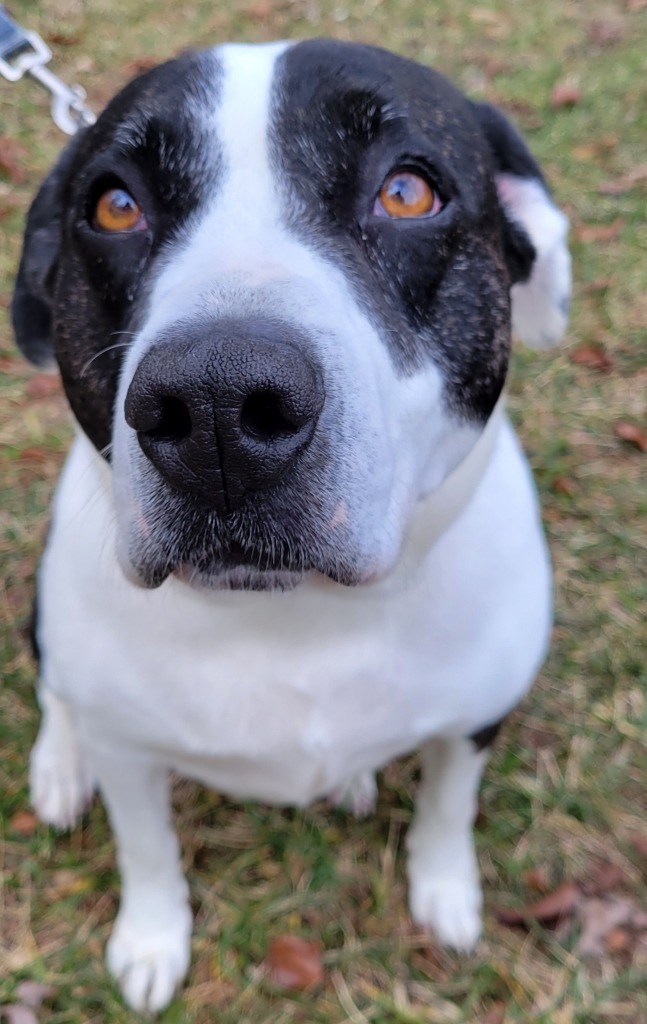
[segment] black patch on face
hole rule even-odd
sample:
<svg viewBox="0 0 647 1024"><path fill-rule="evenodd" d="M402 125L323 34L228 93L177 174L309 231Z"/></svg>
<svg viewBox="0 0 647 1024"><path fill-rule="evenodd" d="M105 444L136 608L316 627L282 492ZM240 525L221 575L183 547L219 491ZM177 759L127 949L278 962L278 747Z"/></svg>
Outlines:
<svg viewBox="0 0 647 1024"><path fill-rule="evenodd" d="M55 350L68 399L81 426L99 450L107 449L111 440L114 403L125 349L144 317L151 271L212 192L219 169L219 158L212 132L206 122L209 111L215 108L220 67L211 53L188 55L160 67L135 80L111 102L94 127L87 131L58 194L62 224L57 275L53 287L53 322ZM116 186L125 188L143 209L147 230L112 234L101 233L92 226L92 209L103 191Z"/></svg>
<svg viewBox="0 0 647 1024"><path fill-rule="evenodd" d="M343 268L361 305L388 345L398 373L414 373L432 358L444 369L448 403L463 414L483 421L490 414L503 386L509 351L509 272L505 260L501 213L495 188L492 154L470 104L443 76L383 50L330 41L301 42L282 56L277 73L272 153L278 177L285 180L286 212L292 231ZM374 202L389 172L404 166L426 175L445 205L440 214L430 218L392 220L374 215ZM289 202L292 190L297 191L300 203Z"/></svg>

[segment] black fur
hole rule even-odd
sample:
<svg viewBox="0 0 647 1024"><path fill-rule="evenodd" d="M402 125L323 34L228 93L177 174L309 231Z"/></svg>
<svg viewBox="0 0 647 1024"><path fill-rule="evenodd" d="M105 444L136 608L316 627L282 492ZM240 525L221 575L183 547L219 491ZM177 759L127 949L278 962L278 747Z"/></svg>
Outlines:
<svg viewBox="0 0 647 1024"><path fill-rule="evenodd" d="M493 744L505 720L505 717L496 722L486 726L473 733L469 738L474 744L477 751L480 751Z"/></svg>
<svg viewBox="0 0 647 1024"><path fill-rule="evenodd" d="M495 189L495 172L513 167L542 180L537 167L520 137L505 118L489 107L470 104L446 79L429 69L380 49L319 40L299 44L285 53L276 90L274 159L285 175L288 189L296 188L301 199L291 229L343 265L364 308L390 348L400 373L413 372L431 356L446 368L448 400L466 416L486 420L500 394L506 372L509 347L509 284L528 276L535 252L525 233L502 214ZM374 199L388 173L401 166L417 168L430 179L446 206L432 219L394 221L373 216Z"/></svg>
<svg viewBox="0 0 647 1024"><path fill-rule="evenodd" d="M200 122L200 110L213 108L220 68L212 54L189 54L134 79L108 106L95 125L74 139L38 193L28 217L24 248L12 310L18 345L32 361L41 363L54 353L61 370L64 386L75 416L95 446L107 455L111 439L113 410L124 347L144 307L147 282L152 266L205 200L212 197L220 159L214 139ZM146 210L149 229L129 235L105 236L93 230L90 221L93 204L106 187L122 183ZM66 272L57 273L62 262Z"/></svg>

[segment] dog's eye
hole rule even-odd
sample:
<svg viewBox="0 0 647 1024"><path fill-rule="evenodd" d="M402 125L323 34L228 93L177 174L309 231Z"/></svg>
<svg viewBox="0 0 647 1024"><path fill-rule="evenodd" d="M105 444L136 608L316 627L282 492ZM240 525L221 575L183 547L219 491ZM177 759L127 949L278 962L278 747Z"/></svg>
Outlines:
<svg viewBox="0 0 647 1024"><path fill-rule="evenodd" d="M390 174L383 185L376 200L374 211L375 215L393 218L416 218L433 216L441 210L443 205L441 199L429 183L420 175L412 171L403 169Z"/></svg>
<svg viewBox="0 0 647 1024"><path fill-rule="evenodd" d="M145 229L147 225L141 208L134 199L125 189L114 187L104 192L100 197L94 210L93 225L99 230L107 232L128 232Z"/></svg>

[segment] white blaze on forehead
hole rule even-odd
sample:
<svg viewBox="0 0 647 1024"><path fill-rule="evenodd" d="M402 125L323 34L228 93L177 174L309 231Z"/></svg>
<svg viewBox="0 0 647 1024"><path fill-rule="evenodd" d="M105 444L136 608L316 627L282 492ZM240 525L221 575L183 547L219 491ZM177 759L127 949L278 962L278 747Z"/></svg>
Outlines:
<svg viewBox="0 0 647 1024"><path fill-rule="evenodd" d="M225 165L224 174L227 180L229 170L235 168L237 187L248 190L245 197L253 210L255 196L265 196L274 189L269 157L268 130L271 120L271 100L277 60L292 43L280 42L266 45L237 45L231 44L216 48L215 55L223 69L223 79L216 119L216 132L223 151Z"/></svg>

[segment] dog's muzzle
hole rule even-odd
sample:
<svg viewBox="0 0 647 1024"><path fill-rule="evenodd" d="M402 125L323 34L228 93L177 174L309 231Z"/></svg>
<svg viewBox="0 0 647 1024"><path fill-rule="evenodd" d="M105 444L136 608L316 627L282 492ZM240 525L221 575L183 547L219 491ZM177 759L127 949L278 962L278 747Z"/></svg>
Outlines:
<svg viewBox="0 0 647 1024"><path fill-rule="evenodd" d="M312 440L326 398L321 369L308 350L307 338L292 326L270 321L228 321L176 324L155 341L135 370L125 401L125 419L135 432L142 451L168 485L178 492L194 496L207 507L225 516L240 507L249 493L270 489L295 467Z"/></svg>

